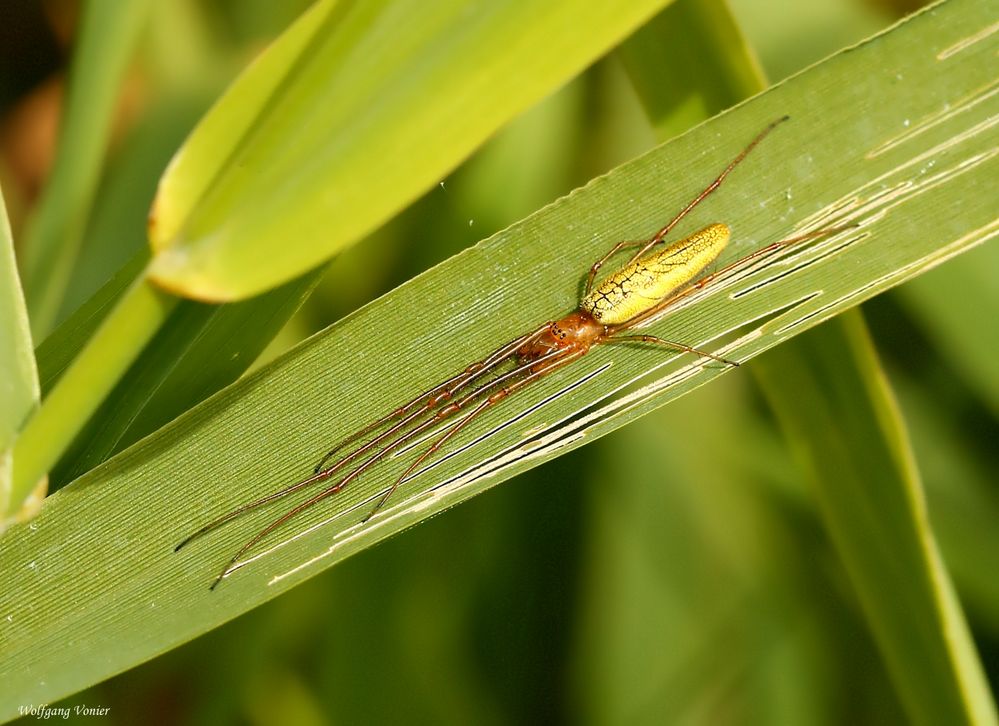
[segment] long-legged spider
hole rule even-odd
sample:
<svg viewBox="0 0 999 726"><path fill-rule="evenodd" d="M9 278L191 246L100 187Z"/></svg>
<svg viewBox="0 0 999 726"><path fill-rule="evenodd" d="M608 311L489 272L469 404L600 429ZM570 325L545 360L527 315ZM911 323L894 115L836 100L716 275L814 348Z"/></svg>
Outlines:
<svg viewBox="0 0 999 726"><path fill-rule="evenodd" d="M772 122L737 155L711 183L649 240L617 243L589 269L583 298L575 311L558 320L548 322L508 342L483 359L345 438L321 458L312 476L246 504L204 525L179 544L177 550L243 513L344 472L336 482L290 509L260 530L237 551L211 585L212 590L240 564L240 558L258 542L304 510L336 494L383 458L461 411L467 412L442 429L385 492L362 522L373 516L411 473L477 417L512 394L586 354L591 347L606 343L637 342L659 345L719 361L736 367L739 363L687 345L648 334L628 334L631 329L727 273L786 246L848 228L832 227L771 243L699 279L694 278L719 256L731 236L726 224L715 223L648 255L652 248L663 243L674 226L711 193L779 123L788 120L786 116ZM626 266L593 288L599 269L616 253L629 247L638 247ZM335 455L361 440L357 446L328 465ZM497 368L513 360L513 369L499 374Z"/></svg>

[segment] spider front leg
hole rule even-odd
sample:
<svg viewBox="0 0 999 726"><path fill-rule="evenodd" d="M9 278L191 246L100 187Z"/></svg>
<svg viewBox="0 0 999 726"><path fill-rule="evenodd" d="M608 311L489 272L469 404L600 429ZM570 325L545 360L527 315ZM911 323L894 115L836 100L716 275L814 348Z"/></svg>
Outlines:
<svg viewBox="0 0 999 726"><path fill-rule="evenodd" d="M313 471L318 474L334 455L348 445L364 437L393 420L404 417L407 423L420 416L433 410L440 404L449 400L464 387L480 376L488 372L515 355L520 347L533 341L548 329L546 325L511 341L496 350L484 359L469 365L461 372L423 393L377 420L350 435L338 443L323 456ZM418 407L417 414L406 415L413 407ZM382 440L384 436L379 436L377 440ZM394 431L396 426L389 430Z"/></svg>
<svg viewBox="0 0 999 726"><path fill-rule="evenodd" d="M410 473L477 415L528 383L553 370L576 356L573 351L559 349L537 360L524 364L494 380L484 383L461 398L440 409L430 418L392 440L334 484L315 494L268 524L243 545L233 556L211 585L212 590L229 574L236 568L244 554L267 536L296 516L321 501L337 494L369 468L400 448L407 442L463 409L490 390L513 381L494 392L467 415L445 431L394 483L386 493L381 496L376 506L363 521L367 521L384 503ZM310 483L329 476L333 469L328 469L308 479ZM184 542L199 535L201 531ZM215 527L213 522L208 528Z"/></svg>
<svg viewBox="0 0 999 726"><path fill-rule="evenodd" d="M547 324L502 346L481 361L469 366L463 371L413 399L409 402L347 437L323 457L311 476L245 504L209 522L188 536L175 547L175 551L245 513L316 483L327 480L348 463L357 459L380 444L403 432L409 426L428 414L445 399L449 398L477 377L489 371L515 355L520 346L530 343L550 328ZM340 450L396 418L401 419L384 432L340 458L330 466L325 466L328 460Z"/></svg>
<svg viewBox="0 0 999 726"><path fill-rule="evenodd" d="M623 241L616 244L602 257L592 265L589 271L584 292L584 296L590 293L596 276L603 265L613 256L623 249L641 246L647 244L647 240L642 240L638 241Z"/></svg>
<svg viewBox="0 0 999 726"><path fill-rule="evenodd" d="M618 335L605 339L609 343L618 343L637 342L652 343L683 352L688 352L726 364L735 367L741 366L739 362L727 359L709 352L692 347L685 344L664 339L657 336L641 334L633 335Z"/></svg>
<svg viewBox="0 0 999 726"><path fill-rule="evenodd" d="M721 173L698 194L675 216L663 227L647 240L638 242L619 242L605 255L591 267L586 284L585 294L589 294L597 272L607 260L622 249L630 247L640 247L639 251L631 257L628 264L632 264L640 258L654 246L663 242L671 230L689 213L707 197L721 186L726 178L767 135L779 124L789 119L788 115L773 121L752 139L746 147L723 169Z"/></svg>
<svg viewBox="0 0 999 726"><path fill-rule="evenodd" d="M500 378L485 385L454 404L459 409L473 400L485 389L493 387L504 379L513 378L513 382L499 389L480 402L473 410L446 430L396 479L388 490L381 496L373 509L362 521L366 521L377 513L398 487L422 463L439 450L444 444L483 412L524 387L585 354L585 350L576 350L560 349L538 360L529 362ZM518 377L526 372L525 377Z"/></svg>

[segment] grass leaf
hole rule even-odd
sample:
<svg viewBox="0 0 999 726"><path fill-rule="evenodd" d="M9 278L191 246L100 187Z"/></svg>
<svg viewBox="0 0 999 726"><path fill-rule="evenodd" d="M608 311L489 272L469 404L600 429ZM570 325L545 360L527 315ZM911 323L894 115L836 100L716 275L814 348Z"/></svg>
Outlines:
<svg viewBox="0 0 999 726"><path fill-rule="evenodd" d="M965 620L929 525L920 479L897 406L882 374L862 318L852 313L835 322L837 335L822 329L808 332L797 344L773 351L761 360L757 371L766 384L764 389L817 488L824 519L846 567L903 702L915 723L997 724L995 706ZM840 365L842 353L848 353L851 365Z"/></svg>
<svg viewBox="0 0 999 726"><path fill-rule="evenodd" d="M28 227L23 247L22 269L32 328L40 341L54 322L74 265L97 187L122 81L150 4L150 0L136 0L126 3L87 2L83 6L82 25L75 49L61 125L58 151L55 164L34 217Z"/></svg>
<svg viewBox="0 0 999 726"><path fill-rule="evenodd" d="M375 228L437 182L499 128L611 49L666 1L638 0L621 6L568 0L539 4L525 0L482 5L472 14L463 0L344 3L320 0L238 79L193 134L165 175L151 215L152 280L181 295L214 302L242 299L303 274Z"/></svg>
<svg viewBox="0 0 999 726"><path fill-rule="evenodd" d="M12 238L4 199L0 192L0 400L3 404L0 408L0 534L14 517L21 502L11 505L12 474L12 448L20 427L36 406L39 399L38 375L32 352L31 334L16 265ZM44 482L27 506L27 517L31 516L46 492Z"/></svg>

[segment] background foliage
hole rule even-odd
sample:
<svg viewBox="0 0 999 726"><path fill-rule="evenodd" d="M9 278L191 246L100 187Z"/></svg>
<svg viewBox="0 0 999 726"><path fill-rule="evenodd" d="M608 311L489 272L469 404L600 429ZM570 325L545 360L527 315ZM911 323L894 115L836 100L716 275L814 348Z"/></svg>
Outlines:
<svg viewBox="0 0 999 726"><path fill-rule="evenodd" d="M751 378L731 374L628 428L553 461L406 534L351 559L282 598L178 650L72 698L69 703L110 704L114 721L214 722L244 719L257 723L389 720L404 713L412 722L653 721L666 712L678 723L880 723L901 721L901 709L805 487ZM909 424L929 498L931 517L994 682L999 656L999 585L992 573L999 548L995 531L997 398L990 367L999 343L970 311L996 309L996 245L986 245L864 307ZM284 327L263 360L374 297L648 147L655 141L617 57L610 56L508 127L457 172L370 239L337 258L301 311ZM126 76L124 98L61 317L65 318L144 244L144 216L155 182L183 135L254 50L284 27L304 4L232 1L159 3ZM845 2L807 3L793 14L759 0L742 0L733 6L773 80L888 25L901 9ZM4 120L3 185L16 233L42 176L52 140L40 133L58 98L60 43L40 31L37 63L56 74L6 92ZM56 484L87 468L87 452L79 452L56 473ZM46 20L69 36L73 18L54 3ZM117 432L115 446L140 435ZM173 39L179 31L187 40L180 54ZM656 626L668 622L668 641Z"/></svg>

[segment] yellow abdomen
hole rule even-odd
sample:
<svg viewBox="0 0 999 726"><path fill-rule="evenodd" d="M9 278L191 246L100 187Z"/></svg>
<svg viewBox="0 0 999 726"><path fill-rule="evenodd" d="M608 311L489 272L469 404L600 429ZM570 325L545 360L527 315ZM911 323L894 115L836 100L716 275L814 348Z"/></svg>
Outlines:
<svg viewBox="0 0 999 726"><path fill-rule="evenodd" d="M605 325L619 325L648 310L693 279L710 263L716 259L730 239L730 230L725 224L714 223L688 237L636 261L609 277L581 301L580 309L589 314L599 323Z"/></svg>

